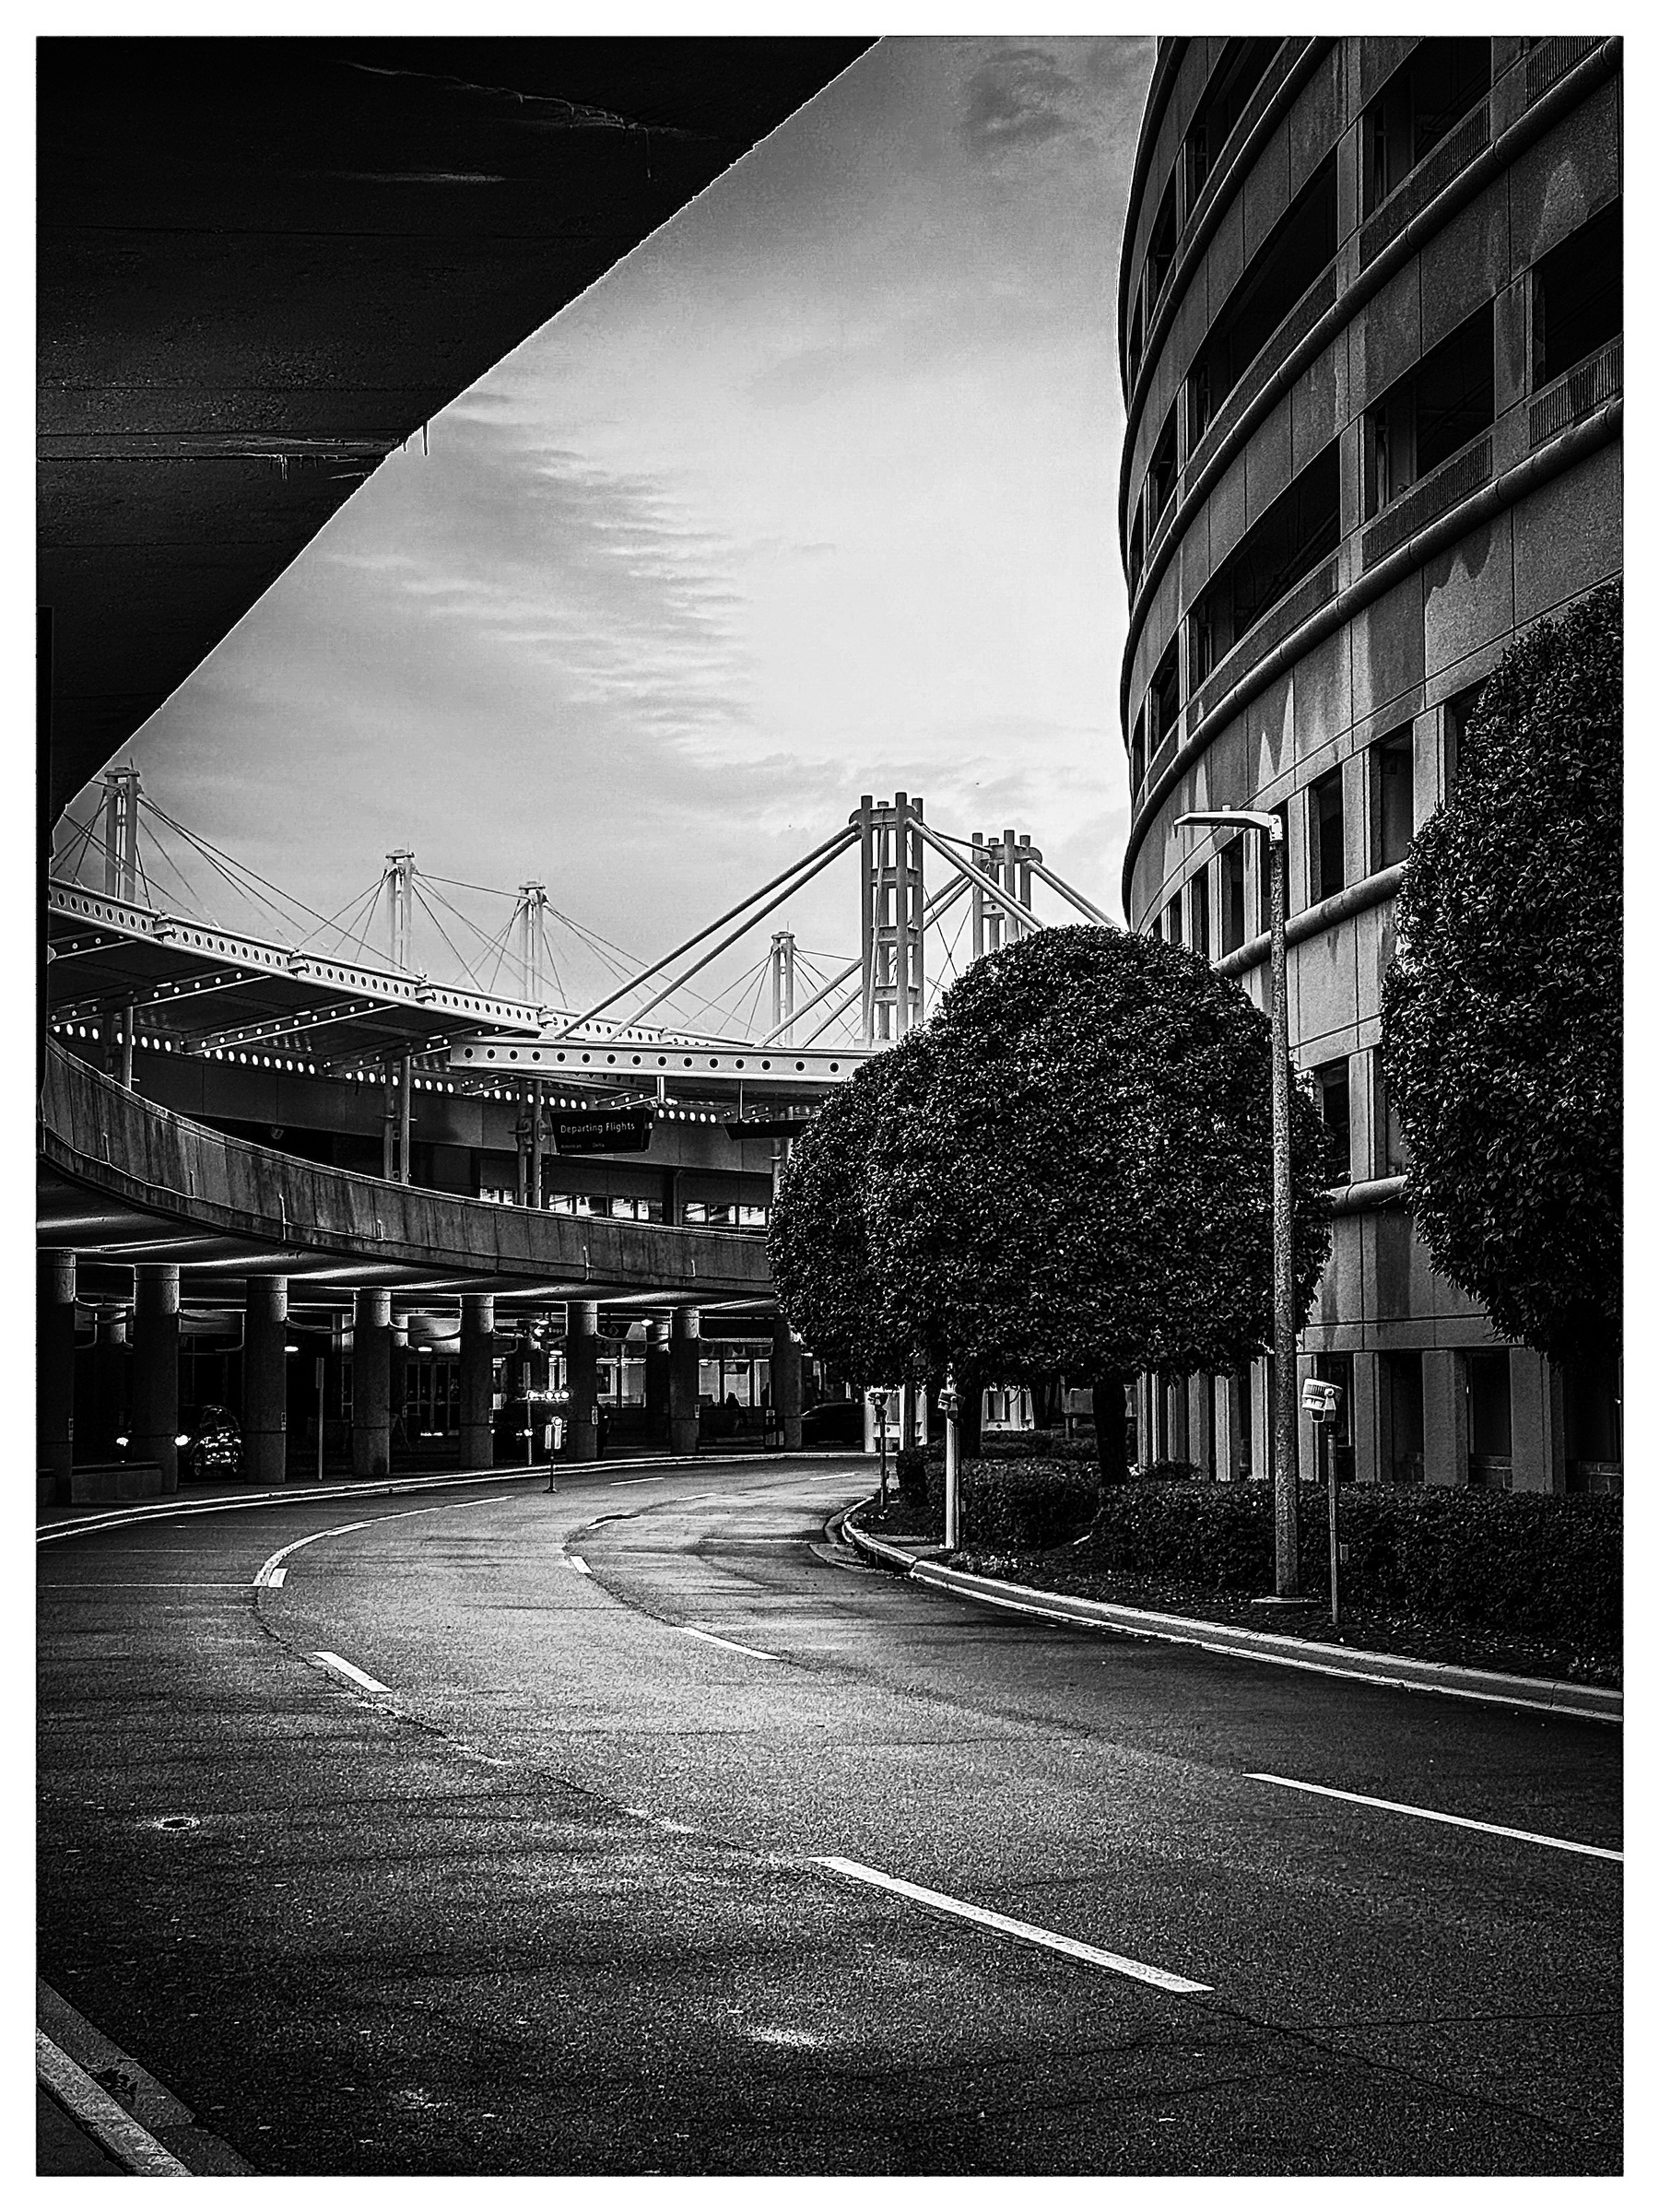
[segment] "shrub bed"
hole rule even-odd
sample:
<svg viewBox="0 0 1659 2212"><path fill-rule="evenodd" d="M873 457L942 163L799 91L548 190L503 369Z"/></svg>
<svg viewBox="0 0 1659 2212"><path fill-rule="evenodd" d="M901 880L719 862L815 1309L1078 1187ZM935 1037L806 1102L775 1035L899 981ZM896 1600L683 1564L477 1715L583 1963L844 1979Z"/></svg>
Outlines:
<svg viewBox="0 0 1659 2212"><path fill-rule="evenodd" d="M1476 1629L1612 1652L1621 1644L1622 1510L1618 1497L1492 1492L1454 1488L1345 1485L1340 1493L1340 1535L1349 1555L1341 1573L1345 1608L1407 1611ZM1110 1493L1107 1508L1077 1555L1078 1564L1150 1575L1218 1592L1259 1593L1272 1585L1273 1499L1270 1485L1159 1482L1125 1486ZM1329 1596L1324 1492L1307 1484L1300 1492L1301 1583L1304 1594Z"/></svg>
<svg viewBox="0 0 1659 2212"><path fill-rule="evenodd" d="M1072 1538L1092 1520L1098 1498L1093 1464L1068 1460L1014 1457L964 1461L960 1471L962 1534L975 1547L1002 1546L1041 1550ZM935 1531L943 1530L944 1477L942 1463L929 1462L926 1468L929 1519Z"/></svg>

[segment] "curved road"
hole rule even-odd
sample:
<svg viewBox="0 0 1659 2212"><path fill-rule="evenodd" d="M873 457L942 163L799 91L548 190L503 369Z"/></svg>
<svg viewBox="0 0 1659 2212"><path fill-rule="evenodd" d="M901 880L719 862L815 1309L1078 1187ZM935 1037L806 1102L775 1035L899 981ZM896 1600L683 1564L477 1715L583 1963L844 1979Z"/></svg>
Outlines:
<svg viewBox="0 0 1659 2212"><path fill-rule="evenodd" d="M261 2172L1589 2172L1619 2166L1620 1733L1590 1721L1504 1712L1009 1618L854 1564L824 1525L866 1482L848 1458L644 1468L618 1463L539 1483L282 1504L76 1534L41 1551L41 1973Z"/></svg>

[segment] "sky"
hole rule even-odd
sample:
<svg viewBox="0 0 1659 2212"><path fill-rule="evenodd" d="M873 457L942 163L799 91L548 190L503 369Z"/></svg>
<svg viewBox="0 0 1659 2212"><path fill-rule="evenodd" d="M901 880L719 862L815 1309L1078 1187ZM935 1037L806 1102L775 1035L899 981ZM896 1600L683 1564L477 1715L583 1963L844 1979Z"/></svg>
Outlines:
<svg viewBox="0 0 1659 2212"><path fill-rule="evenodd" d="M929 821L952 833L1026 830L1059 872L1115 916L1128 796L1115 705L1126 607L1114 520L1123 405L1116 374L1115 279L1127 185L1153 52L1150 39L897 38L886 41L431 422L429 436L386 462L140 734L131 752L166 810L324 913L342 908L401 844L436 878L506 888L542 879L554 907L641 957L654 958L842 824L863 792L924 794ZM778 917L815 949L857 952L855 874L851 860ZM415 964L449 981L460 963L418 920ZM567 1004L600 972L556 935ZM764 950L764 936L724 964L727 976ZM474 899L471 913L497 928L502 913Z"/></svg>

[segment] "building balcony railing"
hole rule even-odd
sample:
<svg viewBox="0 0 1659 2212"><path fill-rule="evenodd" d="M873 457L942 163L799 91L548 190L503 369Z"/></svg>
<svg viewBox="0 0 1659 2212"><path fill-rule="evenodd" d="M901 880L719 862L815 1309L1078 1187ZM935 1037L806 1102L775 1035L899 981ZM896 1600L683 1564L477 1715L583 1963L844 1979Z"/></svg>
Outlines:
<svg viewBox="0 0 1659 2212"><path fill-rule="evenodd" d="M1529 107L1542 97L1570 69L1603 43L1598 37L1552 37L1539 40L1526 56L1526 102Z"/></svg>
<svg viewBox="0 0 1659 2212"><path fill-rule="evenodd" d="M1453 180L1462 169L1482 153L1490 142L1490 102L1484 98L1402 181L1362 226L1359 235L1359 264L1362 269L1374 260Z"/></svg>
<svg viewBox="0 0 1659 2212"><path fill-rule="evenodd" d="M1528 416L1528 445L1534 449L1573 422L1622 394L1622 333L1559 377L1532 402Z"/></svg>
<svg viewBox="0 0 1659 2212"><path fill-rule="evenodd" d="M1231 647L1192 696L1186 719L1189 731L1202 722L1229 689L1241 681L1271 652L1336 594L1338 559L1333 553L1278 601Z"/></svg>
<svg viewBox="0 0 1659 2212"><path fill-rule="evenodd" d="M1441 463L1426 477L1395 499L1361 535L1361 566L1368 570L1425 526L1490 479L1492 469L1492 433L1488 430Z"/></svg>
<svg viewBox="0 0 1659 2212"><path fill-rule="evenodd" d="M1231 434L1236 423L1310 332L1335 305L1337 292L1337 264L1333 260L1312 281L1241 374L1192 450L1182 477L1182 492L1195 481Z"/></svg>

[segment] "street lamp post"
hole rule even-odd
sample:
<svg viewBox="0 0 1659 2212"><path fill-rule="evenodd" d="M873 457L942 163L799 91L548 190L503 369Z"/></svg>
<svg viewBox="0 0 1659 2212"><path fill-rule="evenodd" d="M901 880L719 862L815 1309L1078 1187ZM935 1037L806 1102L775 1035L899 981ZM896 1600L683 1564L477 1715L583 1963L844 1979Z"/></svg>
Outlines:
<svg viewBox="0 0 1659 2212"><path fill-rule="evenodd" d="M1230 828L1253 830L1264 839L1263 853L1270 880L1271 1045L1273 1269L1275 1545L1275 1594L1282 1600L1299 1595L1297 1489L1297 1421L1290 1141L1290 1075L1286 963L1286 861L1284 823L1276 814L1239 809L1221 809L1186 813L1176 820L1176 829Z"/></svg>

